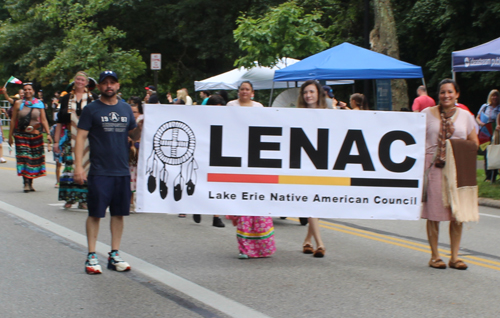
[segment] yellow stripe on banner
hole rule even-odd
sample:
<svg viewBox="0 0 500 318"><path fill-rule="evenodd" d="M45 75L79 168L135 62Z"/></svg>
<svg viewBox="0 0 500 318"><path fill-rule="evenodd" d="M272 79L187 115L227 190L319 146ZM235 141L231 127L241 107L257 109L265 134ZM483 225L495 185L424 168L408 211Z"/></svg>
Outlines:
<svg viewBox="0 0 500 318"><path fill-rule="evenodd" d="M271 229L266 232L262 233L249 233L238 230L237 229L237 233L244 236L255 237L264 236L268 235L275 230L273 226Z"/></svg>
<svg viewBox="0 0 500 318"><path fill-rule="evenodd" d="M316 185L320 185L343 186L351 186L351 178L347 177L332 177L310 176L293 176L279 175L279 184L293 184Z"/></svg>

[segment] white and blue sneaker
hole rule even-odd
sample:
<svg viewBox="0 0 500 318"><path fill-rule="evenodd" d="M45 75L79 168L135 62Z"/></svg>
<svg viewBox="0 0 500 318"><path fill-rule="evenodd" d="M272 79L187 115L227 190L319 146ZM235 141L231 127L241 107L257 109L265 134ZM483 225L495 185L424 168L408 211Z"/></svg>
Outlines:
<svg viewBox="0 0 500 318"><path fill-rule="evenodd" d="M96 254L94 253L90 253L89 252L88 257L85 263L85 269L87 274L101 274L102 272L101 266L99 264L98 258Z"/></svg>
<svg viewBox="0 0 500 318"><path fill-rule="evenodd" d="M121 272L125 271L129 271L132 267L120 257L118 251L113 251L107 254L109 254L108 260L108 264L107 268L113 270Z"/></svg>

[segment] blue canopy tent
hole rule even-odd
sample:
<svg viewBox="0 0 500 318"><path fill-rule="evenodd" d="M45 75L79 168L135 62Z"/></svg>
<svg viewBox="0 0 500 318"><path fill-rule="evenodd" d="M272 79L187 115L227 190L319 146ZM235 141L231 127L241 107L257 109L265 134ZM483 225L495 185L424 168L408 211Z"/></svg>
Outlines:
<svg viewBox="0 0 500 318"><path fill-rule="evenodd" d="M455 73L458 72L491 71L500 71L500 37L489 42L464 50L452 52L452 64L453 76L455 79Z"/></svg>
<svg viewBox="0 0 500 318"><path fill-rule="evenodd" d="M356 46L347 42L341 44L311 56L285 68L275 71L274 78L274 82L289 81L303 81L311 79L320 80L355 80L378 79L394 79L421 78L425 86L425 83L421 67L408 63L399 60L386 55Z"/></svg>
<svg viewBox="0 0 500 318"><path fill-rule="evenodd" d="M311 79L322 80L344 80L385 79L424 78L421 67L407 63L385 55L345 42L339 45L311 56L283 69L275 71L274 77L274 81L278 82L285 81L303 81Z"/></svg>

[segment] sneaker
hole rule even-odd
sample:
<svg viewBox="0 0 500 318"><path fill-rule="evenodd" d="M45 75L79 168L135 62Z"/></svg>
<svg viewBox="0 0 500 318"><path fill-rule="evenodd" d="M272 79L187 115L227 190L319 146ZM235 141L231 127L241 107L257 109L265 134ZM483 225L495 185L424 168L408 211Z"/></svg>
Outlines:
<svg viewBox="0 0 500 318"><path fill-rule="evenodd" d="M6 163L7 162L6 159L5 159L2 157L0 157L0 163Z"/></svg>
<svg viewBox="0 0 500 318"><path fill-rule="evenodd" d="M219 217L213 217L213 226L216 227L222 228L226 226L225 225Z"/></svg>
<svg viewBox="0 0 500 318"><path fill-rule="evenodd" d="M114 251L107 254L109 254L108 260L108 264L107 268L113 270L120 271L118 272L128 271L131 269L130 265L122 259L119 255L118 251Z"/></svg>
<svg viewBox="0 0 500 318"><path fill-rule="evenodd" d="M87 274L101 274L102 272L101 266L99 264L98 258L96 254L94 253L89 253L88 258L85 263L85 269Z"/></svg>

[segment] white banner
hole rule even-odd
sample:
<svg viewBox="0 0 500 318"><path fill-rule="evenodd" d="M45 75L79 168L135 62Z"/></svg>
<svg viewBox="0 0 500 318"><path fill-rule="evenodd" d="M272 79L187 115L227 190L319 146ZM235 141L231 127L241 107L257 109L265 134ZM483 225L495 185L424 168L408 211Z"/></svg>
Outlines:
<svg viewBox="0 0 500 318"><path fill-rule="evenodd" d="M145 108L145 122L141 140L137 190L137 212L305 217L416 220L420 216L425 140L425 117L422 113L264 108L209 106L192 107L148 104Z"/></svg>

